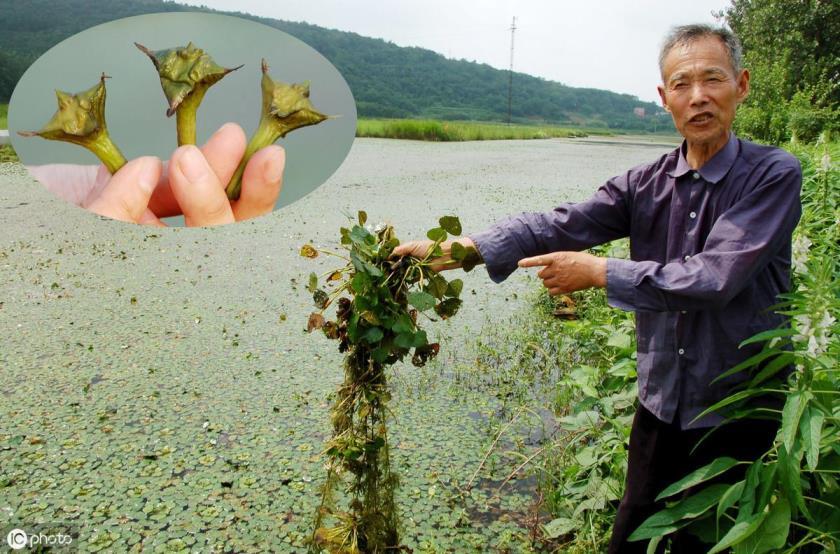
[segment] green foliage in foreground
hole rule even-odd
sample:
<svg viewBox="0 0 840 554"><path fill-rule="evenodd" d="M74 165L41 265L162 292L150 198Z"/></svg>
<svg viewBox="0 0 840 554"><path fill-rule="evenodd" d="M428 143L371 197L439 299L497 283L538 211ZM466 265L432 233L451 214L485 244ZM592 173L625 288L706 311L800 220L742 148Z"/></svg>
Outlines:
<svg viewBox="0 0 840 554"><path fill-rule="evenodd" d="M832 161L840 154L840 145L819 144L797 151L803 166L803 217L795 233L793 252L794 280L793 292L784 296L777 309L791 316L792 327L764 332L744 342L764 342L763 351L730 371L748 371L754 376L744 387L708 410L727 409L731 420L753 415L779 419L781 428L771 449L763 457L751 463L743 480L703 487L703 483L719 473L706 466L667 488L660 496L670 501L667 509L649 518L633 535L638 539L651 539L651 548L677 529L685 527L703 539L714 553L732 549L734 553L789 552L840 552L840 357L837 315L840 311L840 191L840 174ZM770 391L785 393L786 400L782 410L747 409L746 400ZM796 370L786 379L781 378L781 370L792 365ZM709 465L727 465L727 459L717 459ZM695 509L702 499L702 509Z"/></svg>
<svg viewBox="0 0 840 554"><path fill-rule="evenodd" d="M418 120L410 119L358 119L356 137L369 137L434 141L455 141L562 138L584 137L590 134L610 135L606 130L595 130L575 129L551 126L509 125L502 123L491 123L463 121Z"/></svg>
<svg viewBox="0 0 840 554"><path fill-rule="evenodd" d="M316 513L311 552L327 550L333 554L379 553L401 550L394 493L398 482L396 473L391 471L387 425L391 393L386 376L387 368L414 352L410 359L415 366L422 366L439 352L439 344L431 343L418 322L419 317L448 319L460 309L463 283L460 279L447 280L433 269L431 260L442 255L440 244L451 235L461 235L461 223L455 216L445 216L427 234L434 242L423 259L408 257L393 258L392 251L400 244L391 225L366 226L367 214L360 210L357 224L340 230L344 252L331 254L347 262L342 268L325 273L322 287L315 272L310 275L308 287L319 310L309 316L308 330L321 329L328 338L339 341L338 350L344 353L344 380L337 392L331 414L333 433L325 448L327 476L323 489L321 504ZM452 257L467 270L475 266L477 251L461 247L458 254L453 246ZM337 307L335 320L326 321L323 314L334 301ZM300 254L310 258L317 257L319 250L306 244Z"/></svg>
<svg viewBox="0 0 840 554"><path fill-rule="evenodd" d="M627 462L626 444L635 410L636 384L636 362L633 314L609 308L604 290L589 290L566 296L559 309L556 301L540 286L539 294L525 313L483 332L478 344L478 356L474 375L458 374L458 386L472 386L472 380L479 380L502 401L499 424L519 418L518 424L537 406L550 412L550 416L532 417L517 429L519 435L542 436L537 445L526 447L519 445L516 452L506 454L513 459L513 474L526 470L536 477L540 494L543 525L536 527L534 535L547 549L583 553L603 551L607 546L617 505L623 489ZM618 257L626 257L626 242L620 242L594 249L597 253Z"/></svg>
<svg viewBox="0 0 840 554"><path fill-rule="evenodd" d="M8 129L8 104L0 104L0 129Z"/></svg>

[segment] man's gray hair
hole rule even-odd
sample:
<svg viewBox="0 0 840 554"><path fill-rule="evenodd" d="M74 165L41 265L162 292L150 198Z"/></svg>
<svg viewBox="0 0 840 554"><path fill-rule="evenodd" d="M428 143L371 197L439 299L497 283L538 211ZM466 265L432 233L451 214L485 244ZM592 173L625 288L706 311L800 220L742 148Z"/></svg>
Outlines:
<svg viewBox="0 0 840 554"><path fill-rule="evenodd" d="M674 27L664 40L659 57L659 67L664 81L664 61L667 55L675 46L689 44L698 39L709 37L716 37L723 43L727 50L731 66L736 75L740 72L742 61L742 47L738 38L732 31L724 27L716 27L706 24L692 24Z"/></svg>

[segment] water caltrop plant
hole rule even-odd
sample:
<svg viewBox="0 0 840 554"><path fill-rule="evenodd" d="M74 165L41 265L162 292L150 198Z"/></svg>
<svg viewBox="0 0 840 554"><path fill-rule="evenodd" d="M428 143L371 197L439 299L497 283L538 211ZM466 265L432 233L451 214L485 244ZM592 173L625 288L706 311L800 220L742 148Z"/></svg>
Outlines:
<svg viewBox="0 0 840 554"><path fill-rule="evenodd" d="M447 280L431 267L440 265L441 244L450 235L461 235L461 224L455 216L445 216L426 235L434 241L424 258L393 257L393 250L400 244L391 225L366 226L367 214L359 211L357 224L341 230L341 243L347 255L319 250L309 244L301 248L301 255L314 259L320 252L346 260L345 266L322 275L310 274L308 286L318 311L309 316L307 331L321 330L327 337L339 341L338 348L344 355L344 380L337 392L331 414L333 433L325 448L327 475L315 521L311 547L312 552L328 551L332 554L377 553L400 550L399 527L394 495L398 480L390 465L387 426L390 395L386 371L389 366L409 356L414 366L421 366L438 354L439 343L431 343L417 320L424 317L431 321L453 317L460 308L463 283L460 279ZM474 248L454 248L451 263L469 270L476 264L478 255ZM327 320L323 314L335 303L335 320Z"/></svg>

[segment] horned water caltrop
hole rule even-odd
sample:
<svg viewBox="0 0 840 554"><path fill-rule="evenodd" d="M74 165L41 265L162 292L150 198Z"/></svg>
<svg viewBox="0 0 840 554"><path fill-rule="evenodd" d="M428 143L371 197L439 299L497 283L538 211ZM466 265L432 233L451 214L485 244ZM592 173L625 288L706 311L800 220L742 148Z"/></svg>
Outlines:
<svg viewBox="0 0 840 554"><path fill-rule="evenodd" d="M196 124L197 110L208 89L228 74L242 67L225 68L217 64L210 56L190 42L187 46L154 51L138 43L137 47L149 56L158 72L161 84L168 103L167 116L176 115L178 145L196 144ZM39 131L19 131L20 136L34 136L81 145L94 153L112 175L126 163L126 159L109 135L105 117L105 80L108 76L103 73L98 84L85 91L74 94L57 90L58 109L48 123ZM293 130L317 124L330 118L316 110L309 99L310 87L309 82L288 84L273 80L268 74L268 64L264 58L261 64L262 73L261 86L262 97L260 122L257 129L249 141L244 156L226 188L228 199L239 199L242 175L249 159L254 153L284 137Z"/></svg>

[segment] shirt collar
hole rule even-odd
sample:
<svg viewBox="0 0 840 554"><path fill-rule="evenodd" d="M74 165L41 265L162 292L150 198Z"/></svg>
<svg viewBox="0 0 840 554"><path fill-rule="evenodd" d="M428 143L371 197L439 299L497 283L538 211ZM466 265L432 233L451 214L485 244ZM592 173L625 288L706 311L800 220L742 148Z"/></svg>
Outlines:
<svg viewBox="0 0 840 554"><path fill-rule="evenodd" d="M697 171L705 181L713 183L719 182L729 171L737 157L739 148L738 140L734 133L730 130L728 141L724 147L720 150ZM678 178L694 170L689 165L685 157L686 141L684 140L678 150L678 158L676 166L670 174L673 178Z"/></svg>

